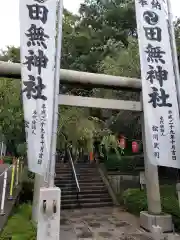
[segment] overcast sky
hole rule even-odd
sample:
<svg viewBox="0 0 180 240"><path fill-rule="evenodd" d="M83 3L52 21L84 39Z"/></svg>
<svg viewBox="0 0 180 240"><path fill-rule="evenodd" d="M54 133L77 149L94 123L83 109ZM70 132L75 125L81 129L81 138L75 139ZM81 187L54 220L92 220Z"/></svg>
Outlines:
<svg viewBox="0 0 180 240"><path fill-rule="evenodd" d="M19 46L19 0L0 0L1 1L0 14L0 49L4 48L9 45ZM80 3L84 1L82 0L64 0L64 6L69 10L72 12L76 13L78 10ZM171 0L173 10L173 14L176 16L180 16L180 0Z"/></svg>

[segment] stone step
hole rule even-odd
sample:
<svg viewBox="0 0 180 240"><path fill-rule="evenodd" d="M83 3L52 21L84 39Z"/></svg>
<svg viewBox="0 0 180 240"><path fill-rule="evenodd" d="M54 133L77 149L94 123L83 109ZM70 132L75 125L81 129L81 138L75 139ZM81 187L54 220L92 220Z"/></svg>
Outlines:
<svg viewBox="0 0 180 240"><path fill-rule="evenodd" d="M99 172L97 170L93 171L83 171L85 170L79 171L80 170L76 171L76 175L87 175L88 174L89 175L94 174L92 175L97 175L98 174L99 176ZM69 175L71 174L74 175L73 171L64 171L56 169L56 175L63 175L61 174L66 175L66 174Z"/></svg>
<svg viewBox="0 0 180 240"><path fill-rule="evenodd" d="M62 177L61 178L63 177L64 178L72 178L73 176L73 174L71 173L62 173L56 172L55 177L56 178Z"/></svg>
<svg viewBox="0 0 180 240"><path fill-rule="evenodd" d="M81 185L82 184L96 184L103 183L102 179L98 178L99 179L92 179L86 178L88 179L78 179L78 183ZM55 185L56 183L59 184L57 183L62 184L71 183L76 185L75 179L55 179Z"/></svg>
<svg viewBox="0 0 180 240"><path fill-rule="evenodd" d="M67 170L57 169L56 167L56 174L71 174L72 172L72 170Z"/></svg>
<svg viewBox="0 0 180 240"><path fill-rule="evenodd" d="M92 189L87 189L81 190L80 194L84 195L97 194L101 195L102 194L107 194L107 189L105 188L103 189L93 189L93 192ZM76 189L74 189L74 191L67 189L61 189L62 193L62 195L76 195L77 193Z"/></svg>
<svg viewBox="0 0 180 240"><path fill-rule="evenodd" d="M96 168L96 164L90 163L76 163L75 166L77 167L81 167L92 168Z"/></svg>
<svg viewBox="0 0 180 240"><path fill-rule="evenodd" d="M80 176L77 176L78 181L84 181L82 180L86 181L88 180L93 181L97 181L101 180L101 177L96 175L97 176L92 176L92 179L91 176L84 176L78 175ZM56 175L56 176L55 180L58 181L64 180L64 181L68 180L66 181L70 180L74 180L74 176L70 175L72 176L68 176Z"/></svg>
<svg viewBox="0 0 180 240"><path fill-rule="evenodd" d="M99 188L105 187L104 183L102 182L98 182L93 184L90 182L86 182L88 183L82 182L84 183L79 184L80 188L85 189L85 188L89 189L90 187L90 189ZM68 182L64 184L60 182L58 182L57 181L56 186L61 188L65 187L68 188L66 187L72 188L76 188L76 186L77 186L75 182L71 183L68 183Z"/></svg>
<svg viewBox="0 0 180 240"><path fill-rule="evenodd" d="M85 181L90 180L94 181L92 180L96 181L94 180L98 181L102 179L101 178L99 175L76 175L78 181ZM56 175L55 180L59 181L64 180L68 180L66 181L71 180L73 180L71 181L75 180L75 177L71 175L72 176L68 175Z"/></svg>
<svg viewBox="0 0 180 240"><path fill-rule="evenodd" d="M113 203L111 202L100 202L98 203L85 203L80 205L80 206L77 204L66 204L62 205L61 209L62 208L63 209L67 209L82 208L93 208L106 207L113 206Z"/></svg>
<svg viewBox="0 0 180 240"><path fill-rule="evenodd" d="M92 193L88 194L80 193L78 195L79 199L103 199L109 197L107 192L103 193L102 191L102 193L98 194L100 193L96 194L98 193ZM71 195L64 194L66 195L62 194L61 198L62 200L69 199L76 200L77 198L77 194L69 194Z"/></svg>
<svg viewBox="0 0 180 240"><path fill-rule="evenodd" d="M60 188L62 192L61 201L61 205L62 209L80 208L101 207L112 206L113 204L106 187L103 182L96 166L85 163L81 163L75 164L76 173L80 188L80 192L78 196L78 202L77 199L77 187L73 172L72 167L67 165L65 166L59 163L60 164L56 164L56 172L55 185Z"/></svg>
<svg viewBox="0 0 180 240"><path fill-rule="evenodd" d="M104 198L86 198L82 199L84 198L79 198L78 201L79 204L80 202L80 205L87 203L91 203L104 202L112 202L111 198L110 197L106 197ZM63 204L70 204L77 203L77 199L62 199L61 202Z"/></svg>

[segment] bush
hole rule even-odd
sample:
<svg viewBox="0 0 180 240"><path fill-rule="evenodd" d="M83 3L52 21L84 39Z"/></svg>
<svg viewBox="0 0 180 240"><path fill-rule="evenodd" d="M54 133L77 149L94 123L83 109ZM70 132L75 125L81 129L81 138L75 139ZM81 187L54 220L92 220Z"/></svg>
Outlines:
<svg viewBox="0 0 180 240"><path fill-rule="evenodd" d="M27 167L24 172L24 175L22 183L22 188L20 194L20 202L23 203L29 203L29 202L31 203L33 199L34 182L34 174L28 171Z"/></svg>
<svg viewBox="0 0 180 240"><path fill-rule="evenodd" d="M4 155L3 160L5 164L10 164L10 166L13 162L13 157L11 156L5 156Z"/></svg>
<svg viewBox="0 0 180 240"><path fill-rule="evenodd" d="M29 205L21 205L21 206L17 208L14 215L8 220L7 224L4 229L0 237L1 240L13 239L14 240L35 240L36 238L36 229L31 220L31 206Z"/></svg>
<svg viewBox="0 0 180 240"><path fill-rule="evenodd" d="M163 211L172 215L174 225L177 230L180 230L180 209L177 197L175 187L165 185L161 187L161 202ZM141 211L145 211L148 209L147 204L146 192L138 189L129 189L124 192L123 197L123 202L128 211L138 216Z"/></svg>
<svg viewBox="0 0 180 240"><path fill-rule="evenodd" d="M27 179L23 181L22 186L21 192L20 195L20 202L23 203L29 203L29 202L31 203L33 199L33 192L34 184L34 180L30 179Z"/></svg>
<svg viewBox="0 0 180 240"><path fill-rule="evenodd" d="M114 170L124 172L132 172L137 173L137 172L136 168L139 167L143 168L144 164L144 163L143 159L138 156L139 157L123 157L120 159L119 160L115 154L111 154L104 162L105 168L106 166L107 171ZM139 169L138 172L139 174Z"/></svg>

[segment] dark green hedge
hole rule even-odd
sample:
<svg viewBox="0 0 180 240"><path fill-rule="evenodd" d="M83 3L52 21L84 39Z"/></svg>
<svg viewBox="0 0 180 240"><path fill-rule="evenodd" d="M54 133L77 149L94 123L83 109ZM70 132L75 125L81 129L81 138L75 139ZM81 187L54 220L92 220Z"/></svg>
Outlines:
<svg viewBox="0 0 180 240"><path fill-rule="evenodd" d="M168 213L172 215L174 225L177 230L180 230L180 208L179 206L177 197L175 187L169 186L162 186L161 189L161 200L163 212ZM123 197L123 202L127 210L132 213L138 216L140 212L145 210L146 212L147 208L147 205L146 192L138 189L129 189L124 192Z"/></svg>
<svg viewBox="0 0 180 240"><path fill-rule="evenodd" d="M12 164L13 160L13 157L11 156L4 156L3 159L4 163L7 164Z"/></svg>
<svg viewBox="0 0 180 240"><path fill-rule="evenodd" d="M138 172L140 171L136 169L139 168L143 168L144 166L144 162L142 158L138 157L138 156L133 158L131 157L122 157L122 159L118 159L116 155L115 154L111 154L104 162L104 164L108 172L109 171L114 170L124 172L133 172L138 171Z"/></svg>

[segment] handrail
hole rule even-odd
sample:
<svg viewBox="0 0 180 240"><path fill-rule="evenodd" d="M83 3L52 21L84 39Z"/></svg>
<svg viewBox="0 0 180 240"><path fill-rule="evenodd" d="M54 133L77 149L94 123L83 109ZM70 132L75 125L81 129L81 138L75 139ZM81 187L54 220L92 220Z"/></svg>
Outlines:
<svg viewBox="0 0 180 240"><path fill-rule="evenodd" d="M22 180L23 172L23 164L18 158L17 160L13 160L13 164L12 164L5 168L3 172L0 175L0 177L3 182L1 198L0 201L0 216L4 215L5 213L5 206L6 198L8 198L8 200L13 200L14 198L14 189L17 189ZM10 175L8 175L8 172L11 168L12 170ZM10 188L7 188L9 180L10 180ZM8 192L8 197L6 196L7 194ZM3 181L2 178L1 177L3 177Z"/></svg>
<svg viewBox="0 0 180 240"><path fill-rule="evenodd" d="M5 173L6 172L12 168L13 164L12 164L6 168L3 173L0 174L0 177L2 177Z"/></svg>
<svg viewBox="0 0 180 240"><path fill-rule="evenodd" d="M80 188L79 183L77 177L77 176L74 165L71 154L69 149L67 150L69 155L72 167L74 176L75 178L76 183L78 191L79 192L80 192Z"/></svg>

